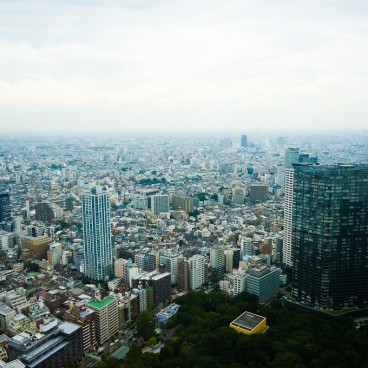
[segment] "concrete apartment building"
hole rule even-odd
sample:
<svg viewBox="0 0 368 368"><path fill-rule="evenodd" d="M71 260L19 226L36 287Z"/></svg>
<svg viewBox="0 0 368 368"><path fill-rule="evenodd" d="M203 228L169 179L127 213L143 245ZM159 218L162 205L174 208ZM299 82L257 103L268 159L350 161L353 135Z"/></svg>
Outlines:
<svg viewBox="0 0 368 368"><path fill-rule="evenodd" d="M114 297L110 296L106 298L101 300L93 300L87 303L88 307L94 310L96 314L96 337L97 343L101 345L110 339L114 334L118 332L119 328L118 302Z"/></svg>

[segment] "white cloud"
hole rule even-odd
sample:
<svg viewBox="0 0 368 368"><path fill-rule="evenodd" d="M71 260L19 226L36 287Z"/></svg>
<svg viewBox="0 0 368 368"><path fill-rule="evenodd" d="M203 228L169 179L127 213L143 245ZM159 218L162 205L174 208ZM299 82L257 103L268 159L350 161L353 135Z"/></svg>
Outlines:
<svg viewBox="0 0 368 368"><path fill-rule="evenodd" d="M363 15L365 4L340 1L304 2L189 0L185 2L173 1L137 1L72 1L68 2L48 1L7 1L0 16L0 118L13 123L8 126L22 128L22 115L19 109L23 109L25 121L32 121L35 127L43 127L57 115L69 122L77 117L80 127L90 128L103 126L109 128L121 127L120 121L133 121L136 128L143 128L151 124L168 128L182 127L193 128L242 128L244 120L263 126L295 127L298 122L314 127L365 127L368 73L367 27ZM65 124L65 128L73 128L76 124ZM42 120L37 113L40 109L43 113Z"/></svg>

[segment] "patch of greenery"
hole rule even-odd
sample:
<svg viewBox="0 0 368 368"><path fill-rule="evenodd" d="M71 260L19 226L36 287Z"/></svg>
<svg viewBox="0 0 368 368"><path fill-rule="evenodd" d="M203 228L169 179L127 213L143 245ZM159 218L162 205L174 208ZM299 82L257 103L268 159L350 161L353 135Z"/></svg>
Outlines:
<svg viewBox="0 0 368 368"><path fill-rule="evenodd" d="M283 307L279 300L268 306L259 306L255 297L244 293L233 299L219 291L206 292L190 292L176 300L181 306L175 318L176 324L175 336L172 341L167 341L158 356L153 354L142 354L139 348L135 348L126 356L126 367L167 368L177 367L186 368L239 368L243 367L254 368L258 367L281 368L287 367L310 368L341 367L360 368L367 367L368 351L368 329L356 330L352 319L345 317L330 317L318 312L306 310L290 310ZM229 327L229 323L246 310L266 317L269 328L265 334L249 335L238 333Z"/></svg>

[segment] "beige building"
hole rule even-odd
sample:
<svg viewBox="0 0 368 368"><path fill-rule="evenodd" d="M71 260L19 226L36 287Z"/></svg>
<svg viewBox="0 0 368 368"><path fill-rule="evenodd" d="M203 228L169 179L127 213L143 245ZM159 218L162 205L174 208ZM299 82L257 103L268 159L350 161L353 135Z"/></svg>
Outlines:
<svg viewBox="0 0 368 368"><path fill-rule="evenodd" d="M24 260L28 260L33 258L42 260L43 259L47 259L47 253L50 242L49 236L43 235L45 236L38 236L34 237L30 236L26 236L22 237L21 241L22 249L21 258Z"/></svg>
<svg viewBox="0 0 368 368"><path fill-rule="evenodd" d="M114 270L115 278L122 278L125 283L127 279L127 268L128 260L122 258L118 258L114 263Z"/></svg>
<svg viewBox="0 0 368 368"><path fill-rule="evenodd" d="M5 332L7 332L9 323L13 318L16 314L16 312L11 308L4 303L2 302L0 302L0 329Z"/></svg>
<svg viewBox="0 0 368 368"><path fill-rule="evenodd" d="M102 345L118 332L119 328L119 323L118 302L116 298L110 296L102 300L93 300L88 303L88 307L94 310L96 314L96 337L98 344Z"/></svg>

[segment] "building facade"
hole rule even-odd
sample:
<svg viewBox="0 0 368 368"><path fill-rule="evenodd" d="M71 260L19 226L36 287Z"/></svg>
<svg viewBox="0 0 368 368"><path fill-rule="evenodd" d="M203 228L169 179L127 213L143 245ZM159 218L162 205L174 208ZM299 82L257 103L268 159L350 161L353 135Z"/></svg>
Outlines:
<svg viewBox="0 0 368 368"><path fill-rule="evenodd" d="M119 329L118 301L114 297L110 296L106 298L101 300L93 300L88 302L87 306L95 311L96 317L96 338L97 342L101 345L113 336Z"/></svg>
<svg viewBox="0 0 368 368"><path fill-rule="evenodd" d="M155 195L151 197L151 211L156 215L157 215L163 212L169 212L170 208L170 199L169 195Z"/></svg>
<svg viewBox="0 0 368 368"><path fill-rule="evenodd" d="M4 192L0 193L0 229L3 223L5 226L5 223L11 220L11 216L10 199L10 194L7 192Z"/></svg>
<svg viewBox="0 0 368 368"><path fill-rule="evenodd" d="M217 246L213 246L210 250L210 264L212 271L213 277L219 280L223 278L225 271L225 258L224 249L220 246L215 245Z"/></svg>
<svg viewBox="0 0 368 368"><path fill-rule="evenodd" d="M177 286L181 291L185 292L189 290L189 263L184 256L179 256L177 262Z"/></svg>
<svg viewBox="0 0 368 368"><path fill-rule="evenodd" d="M36 333L36 331L31 331L23 332L11 338L8 343L9 359L12 360L18 358L26 367L43 368L56 368L70 366L80 359L84 353L82 341L82 331L81 327L69 322L64 322L57 328L56 320L47 333Z"/></svg>
<svg viewBox="0 0 368 368"><path fill-rule="evenodd" d="M346 165L341 164L328 166L302 165L294 165L293 223L292 228L292 245L294 253L293 268L293 293L297 300L318 308L329 309L337 309L348 306L366 306L368 302L368 165Z"/></svg>
<svg viewBox="0 0 368 368"><path fill-rule="evenodd" d="M299 148L287 148L285 151L285 176L284 207L284 220L283 243L283 261L287 266L292 267L293 263L293 250L291 244L291 235L293 223L293 214L292 209L293 201L294 179L294 169L293 165L301 162L307 164L311 164L315 165L318 161L316 155L307 153L300 153Z"/></svg>
<svg viewBox="0 0 368 368"><path fill-rule="evenodd" d="M199 255L194 255L188 259L189 265L189 288L190 290L194 290L201 287L205 282L205 264L204 266L205 259L203 256Z"/></svg>
<svg viewBox="0 0 368 368"><path fill-rule="evenodd" d="M260 266L251 270L247 277L247 292L254 295L258 296L259 303L263 304L269 302L276 295L279 290L280 284L280 269L275 267Z"/></svg>
<svg viewBox="0 0 368 368"><path fill-rule="evenodd" d="M94 187L89 191L81 195L84 243L84 272L86 276L94 280L106 280L113 274L113 250L111 237L110 214L110 205L107 193L100 187Z"/></svg>

